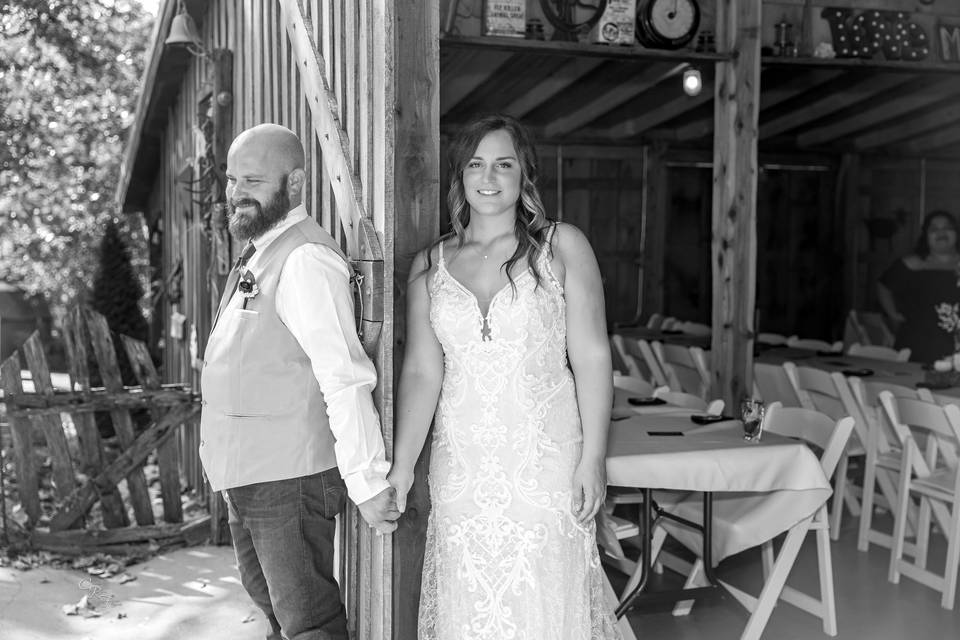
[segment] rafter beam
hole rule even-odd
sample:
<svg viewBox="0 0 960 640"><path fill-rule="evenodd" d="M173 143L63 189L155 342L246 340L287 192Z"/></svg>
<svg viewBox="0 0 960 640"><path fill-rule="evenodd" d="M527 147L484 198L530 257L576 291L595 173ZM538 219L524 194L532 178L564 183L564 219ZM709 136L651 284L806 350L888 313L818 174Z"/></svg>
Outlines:
<svg viewBox="0 0 960 640"><path fill-rule="evenodd" d="M795 76L788 81L771 89L762 91L760 99L760 106L761 112L802 93L833 80L843 74L842 70L815 70L809 73ZM703 118L680 127L675 130L675 140L684 141L700 139L710 134L713 129L713 115L708 118Z"/></svg>
<svg viewBox="0 0 960 640"><path fill-rule="evenodd" d="M960 105L952 105L905 122L901 121L892 121L882 129L872 131L857 137L852 141L852 145L855 149L863 151L886 146L899 140L907 140L934 130L932 135L937 135L944 126L960 122Z"/></svg>
<svg viewBox="0 0 960 640"><path fill-rule="evenodd" d="M518 118L522 117L553 98L565 89L593 71L606 61L599 58L587 58L580 57L570 59L568 63L558 69L532 86L523 94L512 101L503 108L503 112Z"/></svg>
<svg viewBox="0 0 960 640"><path fill-rule="evenodd" d="M864 109L831 124L807 131L797 137L797 144L801 147L809 147L824 144L849 135L854 132L866 129L897 118L916 110L929 106L932 102L931 95L945 95L959 86L956 79L951 78L921 90L906 93L890 100L869 105Z"/></svg>
<svg viewBox="0 0 960 640"><path fill-rule="evenodd" d="M599 136L609 139L614 139L634 137L686 112L714 99L714 85L712 79L704 78L704 83L700 94L696 96L688 96L682 93L681 88L677 88L678 96L634 118L631 118L611 127L598 131Z"/></svg>
<svg viewBox="0 0 960 640"><path fill-rule="evenodd" d="M833 92L813 101L801 109L795 109L769 121L761 123L761 137L766 138L774 137L837 111L868 100L877 94L903 84L912 78L904 74L883 74L881 75L872 75L842 91Z"/></svg>
<svg viewBox="0 0 960 640"><path fill-rule="evenodd" d="M554 120L544 128L544 135L548 138L558 137L567 134L580 128L648 90L663 81L682 72L689 65L686 63L668 65L656 64L646 68L639 74L620 84L611 90L594 96L592 100Z"/></svg>
<svg viewBox="0 0 960 640"><path fill-rule="evenodd" d="M456 61L456 73L445 74L444 80L440 85L440 103L441 117L449 112L478 87L496 74L499 68L512 57L513 53L502 51L480 51L468 53L464 59Z"/></svg>
<svg viewBox="0 0 960 640"><path fill-rule="evenodd" d="M954 127L946 130L939 128L924 135L919 137L913 138L902 147L905 154L912 155L920 155L928 153L934 150L949 146L960 142L960 122L956 122Z"/></svg>

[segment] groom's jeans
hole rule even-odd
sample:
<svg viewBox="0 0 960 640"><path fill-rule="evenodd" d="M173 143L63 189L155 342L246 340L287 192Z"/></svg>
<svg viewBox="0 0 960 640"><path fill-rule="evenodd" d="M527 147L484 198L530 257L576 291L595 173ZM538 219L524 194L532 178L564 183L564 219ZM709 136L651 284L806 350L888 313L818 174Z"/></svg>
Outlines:
<svg viewBox="0 0 960 640"><path fill-rule="evenodd" d="M341 602L339 588L333 577L335 517L345 506L346 489L338 469L334 467L320 473L298 478L260 483L228 489L223 492L229 511L229 523L243 586L254 602L266 615L273 629L271 640L279 640L281 635L288 640L348 640L345 611Z"/></svg>

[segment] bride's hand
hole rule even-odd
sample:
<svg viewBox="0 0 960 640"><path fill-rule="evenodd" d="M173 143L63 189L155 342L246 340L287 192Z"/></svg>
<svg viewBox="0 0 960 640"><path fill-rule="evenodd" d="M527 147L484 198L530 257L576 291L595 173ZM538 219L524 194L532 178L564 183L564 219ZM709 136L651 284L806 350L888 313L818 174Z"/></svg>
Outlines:
<svg viewBox="0 0 960 640"><path fill-rule="evenodd" d="M605 462L600 462L581 460L576 469L573 476L571 513L576 517L579 524L584 525L594 518L601 507L605 498L606 481L605 476Z"/></svg>
<svg viewBox="0 0 960 640"><path fill-rule="evenodd" d="M407 472L394 467L387 476L387 480L394 488L396 492L396 503L398 509L401 514L405 512L407 499L407 495L414 482L414 474L411 472Z"/></svg>

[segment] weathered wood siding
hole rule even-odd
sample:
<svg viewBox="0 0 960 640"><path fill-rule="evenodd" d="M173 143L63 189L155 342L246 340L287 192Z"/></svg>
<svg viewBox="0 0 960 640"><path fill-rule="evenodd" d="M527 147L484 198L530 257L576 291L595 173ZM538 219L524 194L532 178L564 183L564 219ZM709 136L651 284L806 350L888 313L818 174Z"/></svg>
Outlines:
<svg viewBox="0 0 960 640"><path fill-rule="evenodd" d="M226 143L242 130L265 121L283 124L298 133L305 146L308 182L305 203L309 212L356 258L364 245L358 233L357 212L372 222L366 240L384 260L371 268L383 278L383 288L375 292L383 322L374 358L381 375L375 394L388 451L392 449L395 291L393 260L396 233L404 253L426 243L437 231L437 42L439 11L435 0L428 2L380 0L216 0L186 3L198 23L204 48L209 52L223 48L232 52L232 95L227 118L232 122ZM162 145L163 160L148 203L161 231L163 294L158 310L164 319L163 380L200 385L196 358L201 356L230 260L214 256L202 206L184 197L177 177L202 152L203 137L198 128L198 105L211 90L215 64L213 57L193 57L184 78L159 78L179 85L179 96L168 112ZM353 634L361 638L385 638L394 635L391 618L392 548L389 538L374 536L351 508L341 526L345 543L339 569ZM203 488L202 473L197 457L198 433L186 431L181 444L185 474L193 488ZM171 316L176 312L186 317L182 339L170 336ZM346 210L335 194L344 192L341 181L349 181L356 198ZM321 143L317 135L331 135L337 154L325 159L321 146L330 151L330 138ZM319 73L303 76L307 63L319 62ZM417 224L410 226L394 217L397 210ZM323 91L324 103L309 97L319 87ZM182 274L179 290L174 282L179 263ZM302 43L310 41L305 61ZM332 122L335 130L321 131Z"/></svg>

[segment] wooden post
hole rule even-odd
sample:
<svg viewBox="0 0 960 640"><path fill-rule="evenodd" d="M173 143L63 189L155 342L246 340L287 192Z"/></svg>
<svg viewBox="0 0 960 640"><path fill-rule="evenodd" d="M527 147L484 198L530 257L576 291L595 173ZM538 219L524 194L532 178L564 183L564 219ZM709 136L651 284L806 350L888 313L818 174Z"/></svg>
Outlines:
<svg viewBox="0 0 960 640"><path fill-rule="evenodd" d="M730 54L730 59L716 63L713 192L713 233L712 244L713 278L712 396L722 398L734 412L740 400L750 391L752 384L752 357L756 284L756 201L758 174L757 146L760 81L760 46L761 0L719 0L717 4L717 41L719 51Z"/></svg>
<svg viewBox="0 0 960 640"><path fill-rule="evenodd" d="M397 376L401 368L405 334L406 282L414 254L439 236L440 193L439 92L439 39L440 17L439 0L398 0L396 7L396 53L395 70L396 138L394 152L395 171L392 177L395 201L393 260L393 304L385 323L389 325L392 317L393 376ZM416 468L416 482L408 497L407 510L393 536L393 639L398 640L417 638L417 618L429 499L426 483L426 470L430 443L428 439ZM382 370L383 375L390 375L392 371Z"/></svg>

